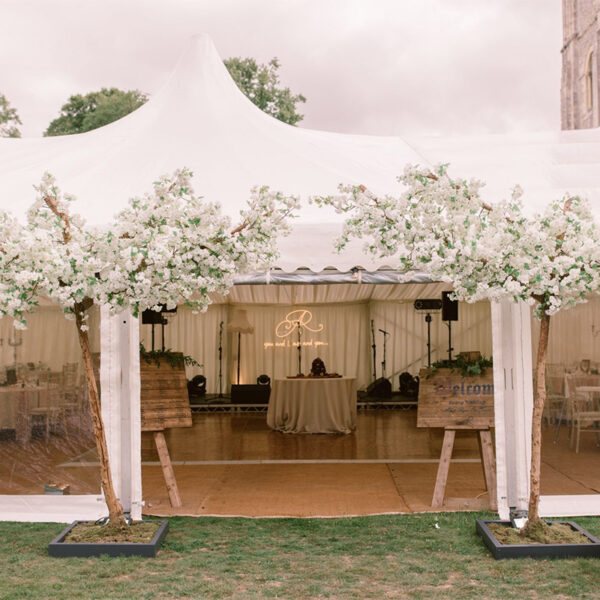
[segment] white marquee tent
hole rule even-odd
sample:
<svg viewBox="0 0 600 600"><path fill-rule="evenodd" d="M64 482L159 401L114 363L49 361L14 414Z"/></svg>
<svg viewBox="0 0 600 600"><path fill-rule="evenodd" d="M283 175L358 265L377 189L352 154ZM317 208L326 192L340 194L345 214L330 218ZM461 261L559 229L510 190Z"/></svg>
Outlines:
<svg viewBox="0 0 600 600"><path fill-rule="evenodd" d="M302 196L303 208L291 235L280 242L281 256L274 272L246 277L240 283L306 282L333 283L316 292L302 292L302 302L326 304L365 300L412 300L424 291L417 283L398 291L376 292L372 286L361 286L348 272L357 266L367 274L394 266L363 254L360 243L353 243L341 254L334 253L332 241L340 232L340 217L308 204L309 195L333 193L340 182L361 183L378 193L398 193L397 177L406 164L450 163L454 175L485 180L484 198L491 201L507 196L514 183L524 187L527 206L532 210L565 193L586 195L600 216L600 130L501 135L458 138L405 138L344 135L288 126L262 113L237 89L207 35L194 37L162 89L137 111L114 123L84 134L52 138L0 139L0 207L22 217L35 196L32 187L46 170L55 175L61 188L77 197L74 210L96 225L106 222L130 197L144 193L157 176L183 166L193 169L196 192L221 203L223 210L233 218L255 184ZM494 353L496 393L496 441L499 507L503 514L527 497L528 416L531 399L531 348L529 307L505 303L492 306L492 338L486 342ZM111 317L102 309L101 330L103 408L115 478L123 502L135 516L141 513L141 482L139 416L138 321L130 317ZM0 496L0 519L57 520L92 517L104 511L96 497L47 498ZM291 303L292 286L247 286L234 290L234 304ZM594 497L578 497L579 508L560 496L541 504L546 514L600 513L600 502ZM506 389L504 372L512 369L514 386ZM379 279L393 282L394 274L388 272ZM346 281L344 286L332 285L337 281Z"/></svg>

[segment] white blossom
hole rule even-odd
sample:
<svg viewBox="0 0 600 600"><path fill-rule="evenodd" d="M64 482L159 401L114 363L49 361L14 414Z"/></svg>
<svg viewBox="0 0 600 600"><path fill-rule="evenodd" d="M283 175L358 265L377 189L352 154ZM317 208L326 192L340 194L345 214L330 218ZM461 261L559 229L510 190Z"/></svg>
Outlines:
<svg viewBox="0 0 600 600"><path fill-rule="evenodd" d="M23 226L7 213L0 212L0 316L10 315L21 328L26 325L25 314L37 305L38 296L44 295L59 304L67 316L84 311L93 303L109 306L113 312L129 310L135 315L148 308L159 310L164 303L170 309L183 301L196 310L206 309L212 292L227 293L238 273L269 266L276 259L276 238L289 230L289 216L299 205L298 199L262 187L252 190L250 199L238 225L233 226L229 218L221 215L219 206L194 195L191 185L191 171L183 169L155 181L152 192L134 199L104 228L86 227L83 218L69 213L72 197L62 194L52 176L46 173L37 189L39 195L28 212L27 224Z"/></svg>
<svg viewBox="0 0 600 600"><path fill-rule="evenodd" d="M406 280L415 271L426 272L433 280L451 282L457 299L472 302L485 299L494 300L506 297L538 304L537 315L544 311L549 315L584 301L589 294L600 291L600 234L592 216L588 202L578 197L568 197L551 202L543 212L527 218L523 212L521 188L515 187L509 199L489 206L480 197L481 181L452 179L448 174L446 165L439 165L433 170L408 165L399 180L405 187L400 196L376 196L363 186L340 185L340 195L313 200L318 204L334 206L337 211L347 215L338 247L343 247L352 236L366 239L365 250L376 255L394 257Z"/></svg>

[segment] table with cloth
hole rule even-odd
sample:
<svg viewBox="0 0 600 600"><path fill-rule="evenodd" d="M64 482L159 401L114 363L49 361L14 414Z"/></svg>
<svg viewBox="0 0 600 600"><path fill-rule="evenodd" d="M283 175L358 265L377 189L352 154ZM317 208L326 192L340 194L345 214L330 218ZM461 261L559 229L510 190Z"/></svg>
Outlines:
<svg viewBox="0 0 600 600"><path fill-rule="evenodd" d="M348 377L330 378L299 378L277 379L274 382L267 414L267 423L270 428L287 433L351 433L356 428L357 400L356 379Z"/></svg>

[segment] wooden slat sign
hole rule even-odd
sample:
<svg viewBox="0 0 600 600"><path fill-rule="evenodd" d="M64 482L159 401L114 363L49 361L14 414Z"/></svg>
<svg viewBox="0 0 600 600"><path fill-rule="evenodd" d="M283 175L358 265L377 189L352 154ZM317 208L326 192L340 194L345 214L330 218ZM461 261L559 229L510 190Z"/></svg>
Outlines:
<svg viewBox="0 0 600 600"><path fill-rule="evenodd" d="M438 427L468 429L483 429L494 427L494 397L493 374L492 368L488 368L484 375L464 377L459 372L453 372L449 369L438 369L433 372L427 369L422 369L420 373L417 421L417 427Z"/></svg>
<svg viewBox="0 0 600 600"><path fill-rule="evenodd" d="M183 427L192 427L192 420L185 373L185 367L183 362L173 367L165 360L161 358L159 366L155 362L147 363L143 356L140 359L141 395L141 431L161 431L168 428Z"/></svg>

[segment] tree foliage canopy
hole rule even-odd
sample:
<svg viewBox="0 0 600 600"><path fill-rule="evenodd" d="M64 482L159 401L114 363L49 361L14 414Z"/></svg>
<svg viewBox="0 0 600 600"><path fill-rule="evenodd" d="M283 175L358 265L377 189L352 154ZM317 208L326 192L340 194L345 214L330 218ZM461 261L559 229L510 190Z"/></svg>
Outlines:
<svg viewBox="0 0 600 600"><path fill-rule="evenodd" d="M8 137L17 138L22 136L18 127L22 123L15 108L11 107L7 98L2 94L0 94L0 137Z"/></svg>
<svg viewBox="0 0 600 600"><path fill-rule="evenodd" d="M339 245L344 246L352 236L367 239L367 250L376 255L394 257L400 270L426 272L433 280L452 282L457 299L466 301L495 300L507 297L537 306L536 315L552 314L586 300L588 294L600 292L600 230L593 218L589 202L579 197L568 197L550 202L541 213L529 215L524 212L521 187L514 187L510 199L492 204L483 201L479 193L484 183L450 178L445 164L433 169L408 166L399 180L405 187L400 197L377 196L362 186L340 186L341 195L315 200L320 204L329 204L348 216Z"/></svg>
<svg viewBox="0 0 600 600"><path fill-rule="evenodd" d="M405 272L424 271L435 281L452 282L456 299L470 301L510 298L536 306L536 314L541 320L537 351L535 392L531 423L532 431L528 528L535 528L541 522L539 516L542 417L546 397L545 372L551 316L600 292L600 229L594 221L589 202L578 197L567 197L551 202L541 213L525 215L520 188L516 186L509 199L493 204L484 203L479 192L483 184L476 180L451 179L444 164L434 169L407 166L399 180L405 188L398 197L376 195L363 186L341 185L339 196L316 199L317 204L333 206L346 216L343 232L338 244L341 248L352 238L365 238L367 251L379 256L393 257L399 269Z"/></svg>
<svg viewBox="0 0 600 600"><path fill-rule="evenodd" d="M116 88L103 88L99 91L91 92L85 95L78 94L70 96L67 103L62 106L60 116L53 120L44 133L45 136L55 136L86 132L108 124L121 118L143 105L148 99L146 95L137 90L124 91Z"/></svg>
<svg viewBox="0 0 600 600"><path fill-rule="evenodd" d="M240 89L254 104L264 112L283 122L294 125L303 119L303 115L297 113L297 103L306 102L306 98L300 94L294 95L289 88L280 87L279 77L277 72L280 66L278 59L274 58L267 64L259 64L252 58L233 57L224 61L225 66Z"/></svg>
<svg viewBox="0 0 600 600"><path fill-rule="evenodd" d="M131 200L107 228L87 227L83 219L68 209L73 198L62 193L51 175L45 174L38 189L38 198L28 212L27 225L22 226L9 214L0 210L0 316L13 317L16 328L26 328L26 314L37 306L40 294L60 304L67 316L74 317L84 361L90 406L100 466L102 484L111 522L124 523L123 508L114 489L102 417L87 333L88 310L94 304L108 306L115 314L127 309L136 316L143 310L165 304L171 309L182 301L196 310L205 309L210 302L210 292L227 293L237 273L271 265L277 254L277 236L289 231L289 220L299 205L298 199L262 187L254 189L237 226L233 226L228 216L221 215L219 204L207 202L195 195L191 186L192 172L181 168L172 177L164 176L154 183L153 191Z"/></svg>

